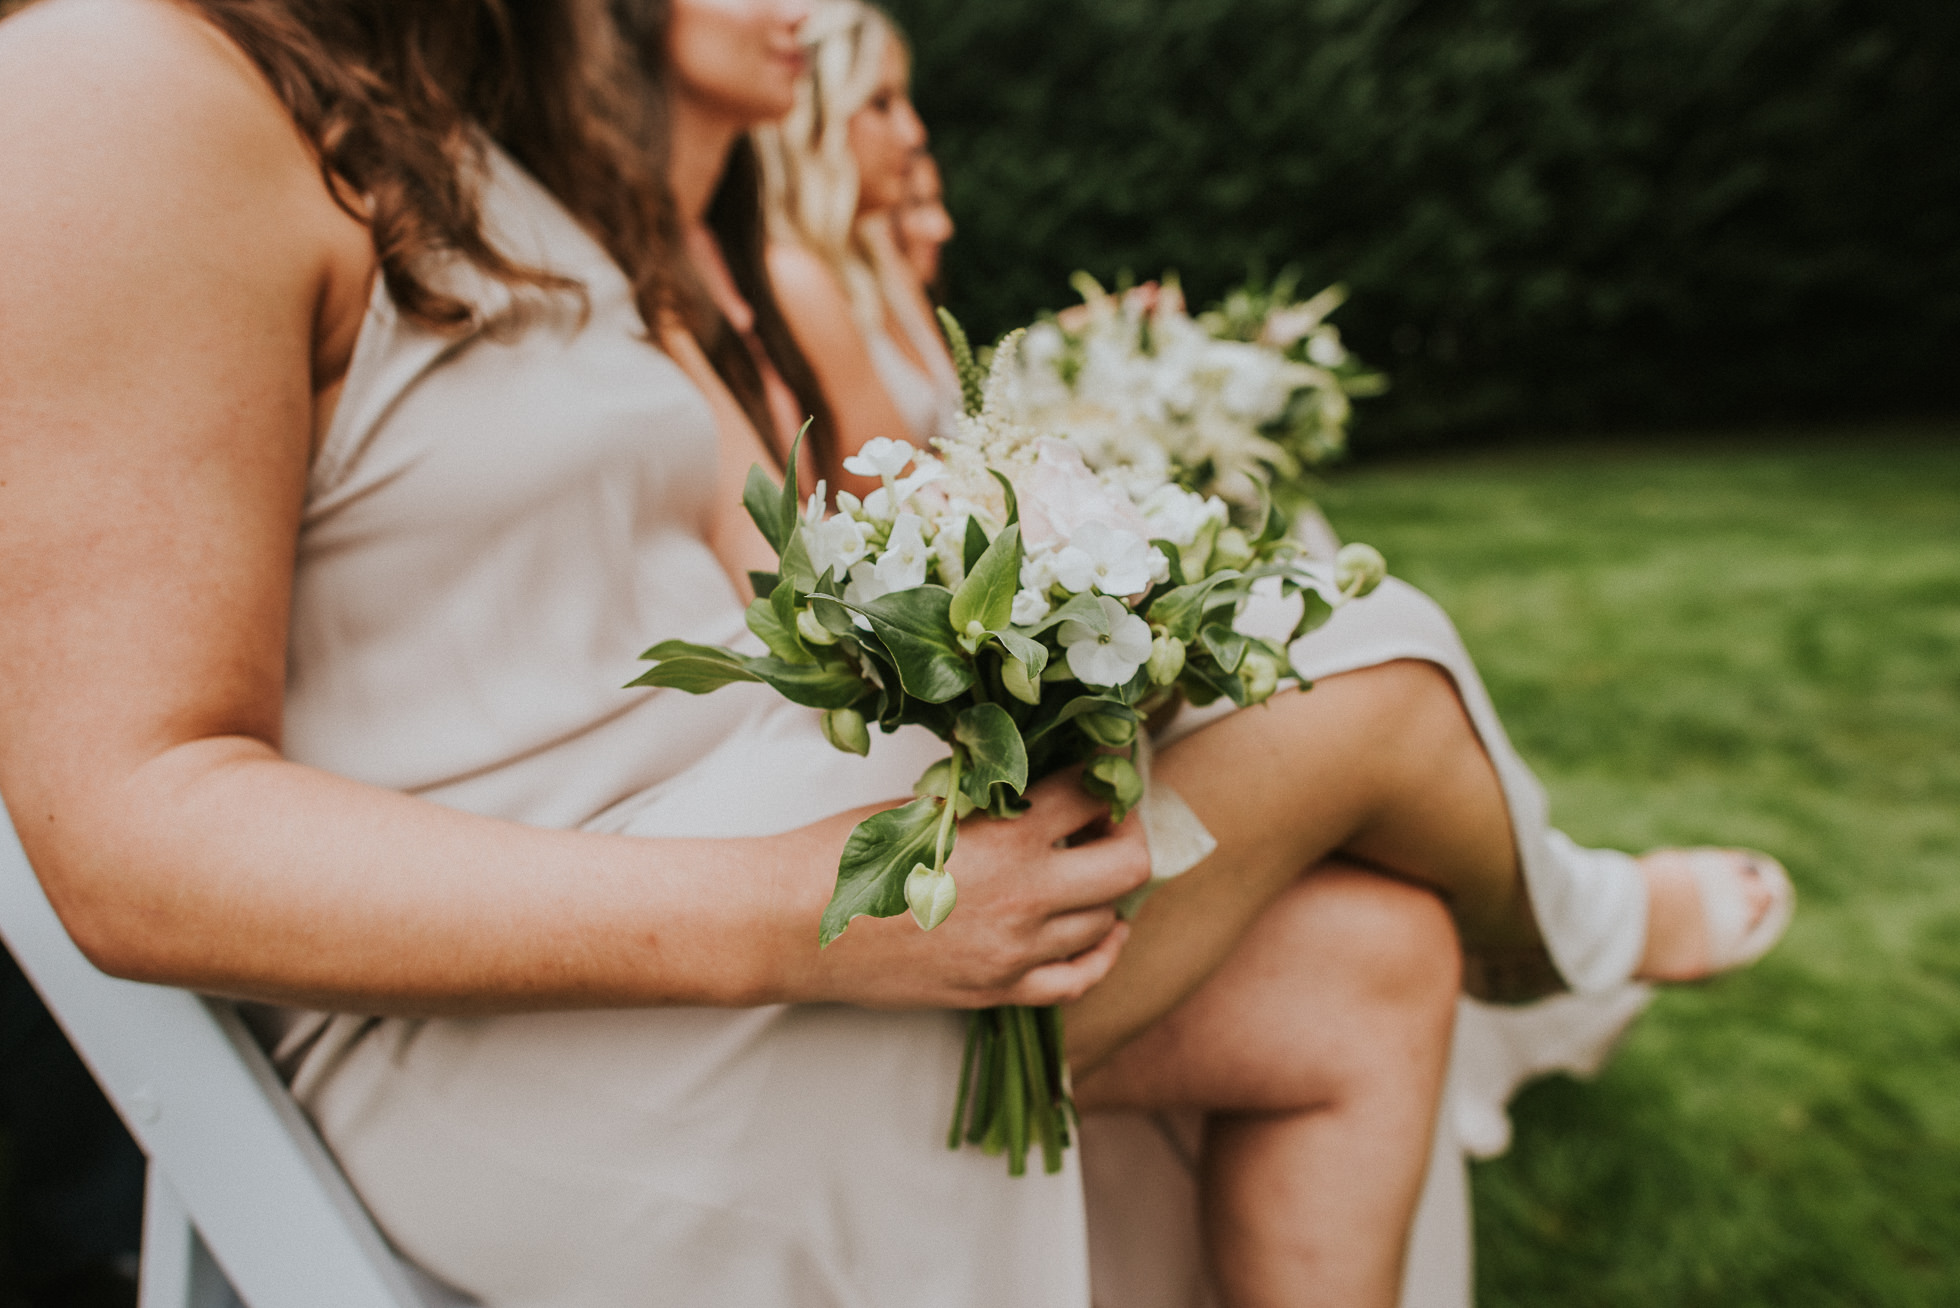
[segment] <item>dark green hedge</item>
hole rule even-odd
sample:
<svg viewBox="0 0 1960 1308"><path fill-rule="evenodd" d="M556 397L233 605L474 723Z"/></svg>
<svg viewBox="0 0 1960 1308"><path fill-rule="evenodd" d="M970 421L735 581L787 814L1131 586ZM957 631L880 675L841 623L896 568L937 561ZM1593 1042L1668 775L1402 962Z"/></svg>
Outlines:
<svg viewBox="0 0 1960 1308"><path fill-rule="evenodd" d="M1308 283L1344 278L1356 294L1339 319L1362 354L1393 373L1395 393L1370 405L1358 432L1363 444L1494 431L1960 411L1960 0L895 0L891 7L916 43L915 96L934 133L960 235L947 254L951 302L981 332L995 332L1068 300L1067 273L1180 270L1195 299L1208 298L1252 271L1302 264Z"/></svg>

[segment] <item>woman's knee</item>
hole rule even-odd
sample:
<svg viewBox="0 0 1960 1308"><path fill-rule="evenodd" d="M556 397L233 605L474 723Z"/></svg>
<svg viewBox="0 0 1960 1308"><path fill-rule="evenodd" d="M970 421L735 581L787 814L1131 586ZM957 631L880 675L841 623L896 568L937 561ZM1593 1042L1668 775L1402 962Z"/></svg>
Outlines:
<svg viewBox="0 0 1960 1308"><path fill-rule="evenodd" d="M1456 930L1447 908L1433 892L1348 864L1328 863L1301 881L1292 896L1303 936L1296 943L1340 976L1353 1001L1378 1017L1394 1016L1421 1026L1434 1025L1447 1032L1462 978L1462 958Z"/></svg>

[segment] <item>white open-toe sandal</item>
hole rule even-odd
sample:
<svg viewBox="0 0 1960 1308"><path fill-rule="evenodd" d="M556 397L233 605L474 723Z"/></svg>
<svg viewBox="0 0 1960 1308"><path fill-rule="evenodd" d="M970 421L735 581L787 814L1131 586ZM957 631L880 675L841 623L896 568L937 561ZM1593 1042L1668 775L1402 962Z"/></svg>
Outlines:
<svg viewBox="0 0 1960 1308"><path fill-rule="evenodd" d="M1795 892L1787 872L1777 860L1758 851L1742 849L1696 848L1678 851L1692 873L1703 906L1710 975L1750 965L1765 955L1783 935L1793 917ZM1752 924L1748 897L1736 873L1736 856L1745 859L1769 894L1769 902Z"/></svg>

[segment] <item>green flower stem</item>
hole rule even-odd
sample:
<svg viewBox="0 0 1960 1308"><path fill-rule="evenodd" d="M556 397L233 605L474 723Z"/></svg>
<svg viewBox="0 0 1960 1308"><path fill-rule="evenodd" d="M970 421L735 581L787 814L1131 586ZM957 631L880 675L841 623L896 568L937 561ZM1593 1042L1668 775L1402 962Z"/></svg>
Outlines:
<svg viewBox="0 0 1960 1308"><path fill-rule="evenodd" d="M952 749L943 801L943 807L936 841L933 869L935 873L944 871L948 848L956 818L963 750L957 746Z"/></svg>
<svg viewBox="0 0 1960 1308"><path fill-rule="evenodd" d="M1027 1082L1022 1045L1016 1034L1015 1010L1007 1010L1003 1044L1004 1133L1008 1167L1011 1176L1025 1175L1029 1134Z"/></svg>
<svg viewBox="0 0 1960 1308"><path fill-rule="evenodd" d="M975 1011L968 1014L966 1038L956 1091L956 1101L947 1143L950 1151L959 1149L982 1038L982 1012Z"/></svg>

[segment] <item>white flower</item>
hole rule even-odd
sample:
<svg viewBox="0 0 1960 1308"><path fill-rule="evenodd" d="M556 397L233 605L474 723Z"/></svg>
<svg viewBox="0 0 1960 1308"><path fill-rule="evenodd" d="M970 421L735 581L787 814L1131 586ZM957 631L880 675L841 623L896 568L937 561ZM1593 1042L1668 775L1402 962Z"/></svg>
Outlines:
<svg viewBox="0 0 1960 1308"><path fill-rule="evenodd" d="M941 480L945 475L944 467L939 461L924 455L919 455L913 473L897 480L892 487L901 501L908 500L922 487Z"/></svg>
<svg viewBox="0 0 1960 1308"><path fill-rule="evenodd" d="M814 490L807 501L803 515L803 519L806 525L815 525L824 519L824 506L827 495L827 482L819 480Z"/></svg>
<svg viewBox="0 0 1960 1308"><path fill-rule="evenodd" d="M880 437L869 441L854 455L845 459L843 463L845 470L864 477L896 478L919 452L908 442Z"/></svg>
<svg viewBox="0 0 1960 1308"><path fill-rule="evenodd" d="M956 512L936 518L931 553L937 565L940 583L956 590L965 577L964 545L968 515Z"/></svg>
<svg viewBox="0 0 1960 1308"><path fill-rule="evenodd" d="M1092 585L1106 595L1127 596L1149 590L1153 570L1148 542L1138 534L1092 521L1083 525L1075 534L1068 549L1063 551L1062 558L1078 554L1086 556ZM1071 590L1088 589L1070 585Z"/></svg>
<svg viewBox="0 0 1960 1308"><path fill-rule="evenodd" d="M1012 604L1011 621L1016 626L1032 626L1048 616L1051 606L1045 594L1038 590L1022 589L1015 596Z"/></svg>
<svg viewBox="0 0 1960 1308"><path fill-rule="evenodd" d="M1149 526L1130 499L1103 482L1089 469L1077 448L1050 437L1039 440L1033 467L1017 484L1024 538L1031 546L1056 545L1072 541L1085 523L1097 522L1145 536Z"/></svg>
<svg viewBox="0 0 1960 1308"><path fill-rule="evenodd" d="M1093 589L1096 579L1094 558L1084 550L1071 546L1053 552L1046 557L1046 568L1054 583L1072 594L1079 594Z"/></svg>
<svg viewBox="0 0 1960 1308"><path fill-rule="evenodd" d="M1151 656L1154 642L1148 623L1114 599L1098 596L1096 602L1101 606L1110 628L1109 636L1101 635L1088 625L1071 620L1060 624L1058 638L1065 651L1070 672L1086 686L1117 686L1129 681Z"/></svg>
<svg viewBox="0 0 1960 1308"><path fill-rule="evenodd" d="M1215 496L1203 496L1173 484L1159 486L1139 506L1148 521L1153 538L1164 539L1179 547L1192 545L1207 522L1225 523L1229 516L1226 504Z"/></svg>
<svg viewBox="0 0 1960 1308"><path fill-rule="evenodd" d="M863 502L863 513L868 519L879 522L889 522L894 520L901 506L900 500L887 489L881 486L870 493Z"/></svg>
<svg viewBox="0 0 1960 1308"><path fill-rule="evenodd" d="M1161 549L1151 545L1148 554L1150 573L1150 579L1153 586L1167 581L1170 576L1170 564L1168 558Z"/></svg>
<svg viewBox="0 0 1960 1308"><path fill-rule="evenodd" d="M925 583L931 552L923 536L923 519L912 513L902 513L895 521L885 550L875 564L876 577L885 594L915 588Z"/></svg>
<svg viewBox="0 0 1960 1308"><path fill-rule="evenodd" d="M867 533L864 524L841 514L812 524L808 523L803 528L805 544L813 568L820 578L826 571L841 579L849 573L852 567L866 556L868 549Z"/></svg>
<svg viewBox="0 0 1960 1308"><path fill-rule="evenodd" d="M1313 335L1308 341L1307 354L1310 361L1324 368L1336 368L1347 362L1349 356L1334 329L1328 328Z"/></svg>
<svg viewBox="0 0 1960 1308"><path fill-rule="evenodd" d="M860 607L888 593L888 589L879 578L875 565L869 562L859 562L850 569L849 580L843 595L845 602ZM860 615L854 615L854 621L859 627L869 629L869 622Z"/></svg>
<svg viewBox="0 0 1960 1308"><path fill-rule="evenodd" d="M1055 567L1055 552L1044 548L1030 550L1024 557L1020 572L1020 580L1023 588L1045 595L1057 582Z"/></svg>

